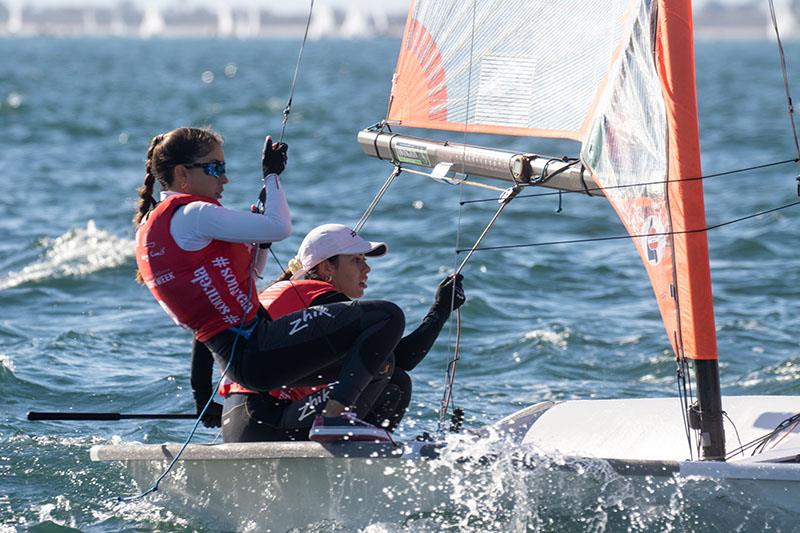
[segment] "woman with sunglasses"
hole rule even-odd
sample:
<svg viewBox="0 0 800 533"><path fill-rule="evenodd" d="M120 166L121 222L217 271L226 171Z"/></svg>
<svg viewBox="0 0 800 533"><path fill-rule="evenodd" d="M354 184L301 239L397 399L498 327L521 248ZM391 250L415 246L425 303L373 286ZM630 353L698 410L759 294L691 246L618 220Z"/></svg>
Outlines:
<svg viewBox="0 0 800 533"><path fill-rule="evenodd" d="M324 423L331 438L352 436L364 440L389 441L388 432L357 419L348 408L356 403L363 390L385 366L404 329L404 314L394 303L381 301L337 303L308 309L273 320L256 299L255 280L265 262L264 245L287 238L291 230L289 210L278 175L285 169L287 146L267 138L262 155L264 213L231 211L219 203L227 180L222 137L209 129L181 128L154 137L148 149L144 184L139 190L140 202L136 217L136 259L140 277L162 307L175 322L192 331L196 340L204 344L227 375L250 390L264 392L287 385L300 386L316 383L319 371L332 365L340 366L339 385L326 401ZM161 185L161 201L157 204L152 197L155 180Z"/></svg>
<svg viewBox="0 0 800 533"><path fill-rule="evenodd" d="M289 272L258 295L262 304L272 316L276 317L312 306L351 301L363 297L370 269L366 258L382 256L389 249L385 243L366 241L348 227L338 224L326 224L313 229L304 239L296 257L289 265ZM339 369L333 367L320 371L316 386L293 387L287 386L263 394L250 390L227 378L223 379L219 392L225 399L222 415L223 441L228 442L306 440L310 429L312 435L326 432L317 417L335 387ZM446 277L438 287L433 305L415 330L402 338L386 363L364 390L354 407L356 414L367 422L393 432L403 417L411 399L412 383L407 372L414 369L428 353L453 309L458 309L465 301L460 275ZM193 352L192 377L193 391L198 406L205 404L211 394L211 356L202 344L196 343Z"/></svg>

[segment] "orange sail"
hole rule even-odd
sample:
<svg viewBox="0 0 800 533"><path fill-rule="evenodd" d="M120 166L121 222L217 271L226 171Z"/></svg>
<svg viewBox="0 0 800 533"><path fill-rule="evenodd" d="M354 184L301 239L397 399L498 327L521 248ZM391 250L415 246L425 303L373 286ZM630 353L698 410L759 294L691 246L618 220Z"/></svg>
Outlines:
<svg viewBox="0 0 800 533"><path fill-rule="evenodd" d="M667 333L676 354L696 359L716 359L716 343L707 246L702 181L689 179L701 176L694 71L690 0L554 0L550 1L490 0L469 3L458 0L415 0L411 6L393 81L387 123L431 129L573 139L581 142L581 158L626 227L649 275Z"/></svg>
<svg viewBox="0 0 800 533"><path fill-rule="evenodd" d="M632 1L606 0L578 3L495 0L479 2L416 0L411 5L393 81L387 120L392 124L434 129L574 139L579 141L584 137L606 81L606 73L622 50L620 37L630 17ZM589 32L577 33L574 23L575 4L579 4ZM565 80L577 81L565 91Z"/></svg>

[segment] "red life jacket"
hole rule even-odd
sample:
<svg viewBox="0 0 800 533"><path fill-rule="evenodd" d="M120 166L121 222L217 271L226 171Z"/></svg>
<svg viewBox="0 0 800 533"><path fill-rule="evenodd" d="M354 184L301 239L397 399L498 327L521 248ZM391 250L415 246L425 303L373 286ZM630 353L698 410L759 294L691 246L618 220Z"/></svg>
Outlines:
<svg viewBox="0 0 800 533"><path fill-rule="evenodd" d="M248 295L255 294L255 282L249 271L251 264L251 247L245 244L214 240L207 246L197 251L182 250L170 233L170 226L173 215L178 208L195 201L202 201L220 205L217 201L206 197L184 194L176 194L168 197L157 205L136 231L136 263L147 287L162 307L175 322L185 328L191 330L199 341L204 342L224 330L241 323L243 310L246 316L245 322L255 319L257 307Z"/></svg>
<svg viewBox="0 0 800 533"><path fill-rule="evenodd" d="M335 287L327 282L315 280L278 281L265 289L259 294L259 299L262 305L267 311L271 318L276 319L286 315L309 307L315 298L323 294L336 291ZM317 386L285 387L268 391L269 395L279 399L300 400L315 392L324 389L327 385ZM256 393L231 380L225 376L219 386L219 394L224 397L234 393Z"/></svg>

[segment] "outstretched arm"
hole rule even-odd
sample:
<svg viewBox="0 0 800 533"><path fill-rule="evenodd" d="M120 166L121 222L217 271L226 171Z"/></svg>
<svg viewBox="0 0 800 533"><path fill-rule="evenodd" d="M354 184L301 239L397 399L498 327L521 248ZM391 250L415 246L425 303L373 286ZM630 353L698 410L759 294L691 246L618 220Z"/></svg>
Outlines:
<svg viewBox="0 0 800 533"><path fill-rule="evenodd" d="M395 359L397 367L407 371L412 371L427 354L436 340L442 328L448 319L452 310L458 309L465 301L462 283L463 276L459 274L455 276L449 275L438 285L434 303L423 319L421 324L412 332L401 339L395 349Z"/></svg>

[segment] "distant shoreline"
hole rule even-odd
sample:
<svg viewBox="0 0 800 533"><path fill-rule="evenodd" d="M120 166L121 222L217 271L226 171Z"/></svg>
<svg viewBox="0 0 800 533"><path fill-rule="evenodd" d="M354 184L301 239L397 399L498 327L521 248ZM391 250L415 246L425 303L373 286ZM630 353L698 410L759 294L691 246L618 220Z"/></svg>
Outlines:
<svg viewBox="0 0 800 533"><path fill-rule="evenodd" d="M307 21L306 12L276 13L261 7L233 7L222 4L214 6L174 6L161 9L152 4L142 7L127 1L108 7L74 5L67 7L23 5L19 2L0 1L0 37L56 36L61 37L185 38L298 39L304 35ZM348 39L361 39L377 37L401 38L405 26L406 11L385 11L379 7L359 8L353 4L346 8L334 8L324 4L313 12L309 35L312 40L331 38ZM710 2L694 13L695 38L699 40L753 41L775 39L767 11L757 2L727 6L717 2ZM780 6L777 13L782 40L800 40L800 6L786 5Z"/></svg>

